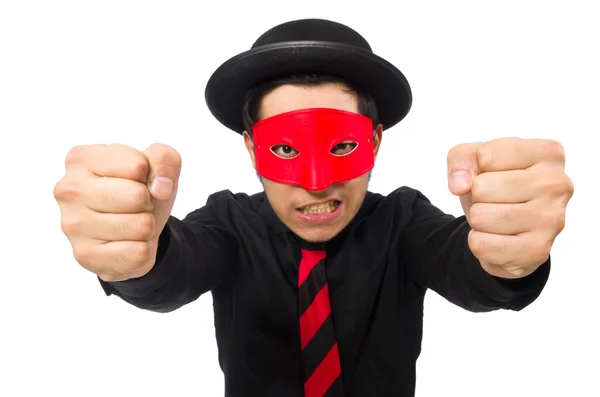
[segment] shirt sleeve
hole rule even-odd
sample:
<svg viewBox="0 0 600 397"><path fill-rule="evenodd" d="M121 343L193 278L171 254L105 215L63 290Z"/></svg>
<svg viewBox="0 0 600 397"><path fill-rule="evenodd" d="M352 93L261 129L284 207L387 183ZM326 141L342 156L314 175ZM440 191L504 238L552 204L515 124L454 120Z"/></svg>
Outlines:
<svg viewBox="0 0 600 397"><path fill-rule="evenodd" d="M233 233L227 229L219 219L214 208L209 204L189 214L182 221L171 215L159 238L158 251L155 265L150 272L139 278L115 282L106 282L98 278L107 296L116 295L125 301L139 308L156 312L171 312L195 300L205 293L218 287L230 273L235 262L238 250L237 240Z"/></svg>
<svg viewBox="0 0 600 397"><path fill-rule="evenodd" d="M548 280L550 271L550 258L530 275L517 279L507 279L494 276L486 272L468 246L468 234L471 229L465 216L455 217L445 213L431 204L429 200L421 193L416 190L416 197L413 203L411 218L406 229L404 251L408 254L407 262L411 276L419 286L433 290L449 301L467 310L474 312L483 312L501 309L520 311L538 298Z"/></svg>

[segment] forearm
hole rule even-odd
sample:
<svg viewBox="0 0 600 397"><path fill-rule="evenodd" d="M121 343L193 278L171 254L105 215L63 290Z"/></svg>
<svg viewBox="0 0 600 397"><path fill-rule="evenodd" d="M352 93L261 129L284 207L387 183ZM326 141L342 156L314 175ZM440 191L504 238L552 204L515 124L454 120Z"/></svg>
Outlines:
<svg viewBox="0 0 600 397"><path fill-rule="evenodd" d="M464 216L440 224L426 239L421 254L427 260L422 264L425 274L423 278L429 287L450 301L470 311L479 312L501 309L520 310L532 303L542 291L549 276L550 266L550 259L530 275L516 279L508 279L489 274L471 251L468 244L469 225ZM438 247L438 252L434 255L435 249L424 247Z"/></svg>
<svg viewBox="0 0 600 397"><path fill-rule="evenodd" d="M234 251L233 247L227 247L228 242L221 238L215 230L215 225L196 224L192 225L190 220L181 221L171 216L160 237L159 242L156 263L150 272L139 278L116 282L100 282L107 295L115 294L125 301L139 308L157 312L169 312L195 300L204 293L216 287L226 276L227 268L233 261L230 256Z"/></svg>

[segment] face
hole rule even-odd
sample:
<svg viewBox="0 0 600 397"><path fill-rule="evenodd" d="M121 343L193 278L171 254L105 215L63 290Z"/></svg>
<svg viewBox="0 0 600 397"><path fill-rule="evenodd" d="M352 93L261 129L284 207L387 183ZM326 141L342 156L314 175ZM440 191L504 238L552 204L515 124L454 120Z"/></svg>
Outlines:
<svg viewBox="0 0 600 397"><path fill-rule="evenodd" d="M321 242L328 241L340 232L354 217L362 204L368 188L369 174L365 174L343 183L334 184L317 191L309 191L299 186L280 183L265 178L261 178L268 199L278 217L287 227L304 240L312 242ZM329 108L358 113L358 104L355 96L342 85L334 83L311 87L305 87L286 85L276 88L263 98L261 110L261 119L296 110L312 108ZM253 139L244 131L244 139L254 167L256 168L256 162ZM374 155L376 156L381 142L382 128L380 124L374 132L373 147ZM346 151L349 145L341 145L337 150ZM285 148L281 148L281 157L286 155Z"/></svg>

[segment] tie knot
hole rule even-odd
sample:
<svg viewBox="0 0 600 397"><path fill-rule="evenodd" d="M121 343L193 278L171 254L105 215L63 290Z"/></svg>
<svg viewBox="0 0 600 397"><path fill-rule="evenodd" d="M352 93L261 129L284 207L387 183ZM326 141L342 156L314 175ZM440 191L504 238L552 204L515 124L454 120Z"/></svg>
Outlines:
<svg viewBox="0 0 600 397"><path fill-rule="evenodd" d="M309 256L313 255L326 256L326 252L324 249L320 248L306 248L306 247L301 249L302 257Z"/></svg>
<svg viewBox="0 0 600 397"><path fill-rule="evenodd" d="M320 251L325 250L325 243L323 242L309 242L302 240L300 243L300 247L305 250L310 251Z"/></svg>

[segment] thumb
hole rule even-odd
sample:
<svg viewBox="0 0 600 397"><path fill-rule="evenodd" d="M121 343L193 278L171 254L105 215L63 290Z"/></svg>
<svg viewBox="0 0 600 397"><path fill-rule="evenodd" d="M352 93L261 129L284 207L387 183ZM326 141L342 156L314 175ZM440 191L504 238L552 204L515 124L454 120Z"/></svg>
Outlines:
<svg viewBox="0 0 600 397"><path fill-rule="evenodd" d="M155 217L157 225L157 236L161 232L169 217L175 201L182 164L182 160L180 154L174 149L167 145L161 144L152 144L143 152L147 159L149 167L147 182L148 189L151 195L154 208L152 212Z"/></svg>
<svg viewBox="0 0 600 397"><path fill-rule="evenodd" d="M473 143L467 143L458 145L452 148L448 153L447 159L448 175L448 186L452 194L459 196L465 195L470 192L473 178L478 174L477 152L484 143L478 142Z"/></svg>
<svg viewBox="0 0 600 397"><path fill-rule="evenodd" d="M169 200L176 192L174 188L176 183L179 179L182 163L181 157L177 151L169 146L162 144L152 144L143 152L148 161L149 168L147 181L148 187L153 198L162 201Z"/></svg>

